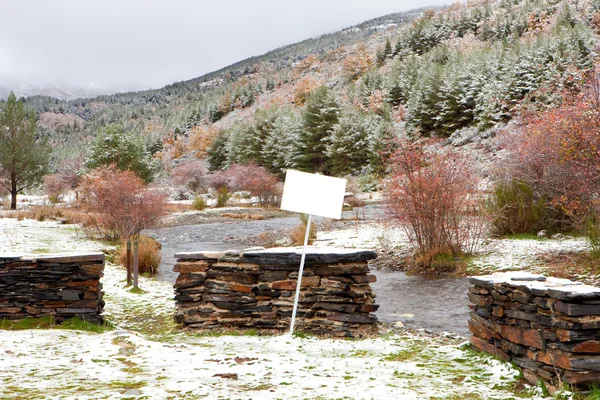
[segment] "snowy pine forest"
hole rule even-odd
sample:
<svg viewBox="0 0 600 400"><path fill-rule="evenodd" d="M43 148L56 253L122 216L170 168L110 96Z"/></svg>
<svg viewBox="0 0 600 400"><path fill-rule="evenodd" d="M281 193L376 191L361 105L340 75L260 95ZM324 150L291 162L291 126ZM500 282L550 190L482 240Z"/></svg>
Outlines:
<svg viewBox="0 0 600 400"><path fill-rule="evenodd" d="M372 23L287 47L190 81L176 83L163 89L65 101L42 97L31 97L25 102L40 113L40 132L54 143L52 166L56 171L70 159L86 157L88 144L102 126L117 124L137 138L152 157L162 161L162 175L166 176L179 157L186 155L209 159L211 170L225 169L232 164L254 162L278 174L288 167L337 175L381 173L384 156L398 137L447 137L462 129L474 128L484 134L516 117L520 118L559 104L564 97L579 90L594 62L596 18L600 1L580 2L536 0L504 1L469 3L465 6L458 3L444 9L424 10L380 18Z"/></svg>

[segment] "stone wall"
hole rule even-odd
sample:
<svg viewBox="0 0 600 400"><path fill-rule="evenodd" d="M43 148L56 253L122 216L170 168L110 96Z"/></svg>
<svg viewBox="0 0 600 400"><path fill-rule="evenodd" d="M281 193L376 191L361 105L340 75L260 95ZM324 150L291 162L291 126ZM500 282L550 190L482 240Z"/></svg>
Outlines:
<svg viewBox="0 0 600 400"><path fill-rule="evenodd" d="M523 369L525 378L533 384L542 379L554 390L561 381L572 385L576 388L586 388L591 382L600 382L600 289L563 279L551 278L525 273L512 272L472 278L469 296L472 310L469 325L472 345L505 360L512 360Z"/></svg>
<svg viewBox="0 0 600 400"><path fill-rule="evenodd" d="M59 323L66 318L77 316L83 319L98 323L102 321L101 313L104 305L102 287L99 279L103 276L104 264L104 254L100 253L78 255L64 254L51 254L27 257L0 255L0 319L21 319L27 317L34 317L53 316Z"/></svg>
<svg viewBox="0 0 600 400"><path fill-rule="evenodd" d="M175 286L177 308L176 321L189 328L208 329L258 329L279 332L289 330L302 248L275 248L241 253L233 251L222 253L214 252L178 253L174 271L179 273ZM296 329L313 334L352 337L360 337L376 331L376 317L371 313L377 310L369 282L375 282L375 276L369 274L368 260L376 258L375 252L363 250L338 250L310 247L307 253L296 321Z"/></svg>

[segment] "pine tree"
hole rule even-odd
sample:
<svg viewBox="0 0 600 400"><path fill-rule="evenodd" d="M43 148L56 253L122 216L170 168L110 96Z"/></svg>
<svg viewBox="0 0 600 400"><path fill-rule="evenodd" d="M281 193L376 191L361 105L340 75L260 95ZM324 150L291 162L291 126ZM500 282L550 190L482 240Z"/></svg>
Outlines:
<svg viewBox="0 0 600 400"><path fill-rule="evenodd" d="M228 156L227 152L228 134L226 131L221 131L215 138L210 146L207 151L208 157L209 169L212 171L217 171L226 168Z"/></svg>
<svg viewBox="0 0 600 400"><path fill-rule="evenodd" d="M350 174L358 174L362 168L366 166L371 158L369 136L363 118L358 112L351 110L346 110L342 115L338 123L334 126L331 138L331 143L328 149L328 169L331 174L339 176Z"/></svg>
<svg viewBox="0 0 600 400"><path fill-rule="evenodd" d="M275 174L283 175L286 169L293 169L297 168L296 161L299 155L299 136L302 129L302 122L298 116L290 109L280 109L273 123L273 128L266 137L262 153L262 157L266 168Z"/></svg>
<svg viewBox="0 0 600 400"><path fill-rule="evenodd" d="M50 153L50 149L45 140L38 138L36 134L37 122L37 116L32 110L25 107L22 100L17 100L15 94L11 92L0 113L0 185L4 186L11 194L11 210L16 209L16 203L17 195L27 188L40 183L47 170Z"/></svg>
<svg viewBox="0 0 600 400"><path fill-rule="evenodd" d="M147 183L153 179L157 166L142 141L131 132L127 131L120 125L114 124L110 124L99 129L95 138L90 147L89 153L86 163L87 168L92 169L113 164L121 171L130 170Z"/></svg>
<svg viewBox="0 0 600 400"><path fill-rule="evenodd" d="M256 137L253 125L244 121L240 121L233 125L233 126L228 132L226 147L226 152L227 156L225 166L229 167L230 165L238 163L246 163L253 162L258 163L260 160L260 155L262 148L262 144L260 138Z"/></svg>
<svg viewBox="0 0 600 400"><path fill-rule="evenodd" d="M434 64L427 70L422 73L412 91L408 104L407 124L413 129L417 129L423 134L427 136L434 132L440 127L439 120L439 113L441 105L442 67L439 64Z"/></svg>
<svg viewBox="0 0 600 400"><path fill-rule="evenodd" d="M321 172L326 173L327 150L329 146L331 134L334 126L338 121L339 115L339 106L335 99L326 86L321 86L312 93L307 100L305 108L302 115L303 121L303 127L299 138L300 154L298 160L298 166L301 170L309 172Z"/></svg>

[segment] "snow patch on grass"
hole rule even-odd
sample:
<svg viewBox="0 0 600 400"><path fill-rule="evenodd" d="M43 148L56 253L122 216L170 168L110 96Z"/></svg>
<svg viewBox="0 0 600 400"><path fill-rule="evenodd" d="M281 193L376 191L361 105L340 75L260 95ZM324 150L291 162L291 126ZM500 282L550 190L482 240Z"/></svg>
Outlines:
<svg viewBox="0 0 600 400"><path fill-rule="evenodd" d="M481 398L509 398L514 396L514 383L518 372L509 364L472 352L453 339L406 334L361 340L331 340L291 337L287 335L269 336L202 335L177 330L171 317L175 311L171 284L140 276L140 287L145 293L131 293L126 281L123 267L107 264L102 281L106 303L105 316L116 326L116 330L98 334L87 332L48 330L0 331L0 398L117 398L146 396L150 398L222 398L283 399L319 399L344 397L354 399ZM12 241L0 240L0 253L29 253L43 242L53 251L98 251L106 247L83 238L74 227L45 222L0 219L0 236L10 237ZM366 235L374 235L373 227Z"/></svg>

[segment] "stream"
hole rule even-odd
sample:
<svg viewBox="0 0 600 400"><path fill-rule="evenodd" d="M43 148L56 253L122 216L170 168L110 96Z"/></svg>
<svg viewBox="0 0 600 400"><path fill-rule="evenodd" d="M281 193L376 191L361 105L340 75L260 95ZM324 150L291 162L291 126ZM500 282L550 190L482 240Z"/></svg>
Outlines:
<svg viewBox="0 0 600 400"><path fill-rule="evenodd" d="M406 327L419 329L424 328L436 333L451 332L468 337L469 302L467 298L468 286L467 280L463 278L445 278L431 279L419 276L409 276L403 272L372 269L371 273L377 276L377 282L371 284L376 295L376 303L380 305L379 310L375 313L380 321L391 323L400 322ZM143 233L156 239L162 244L161 254L162 260L157 278L164 281L175 282L177 274L172 271L175 261L174 254L178 252L205 251L241 250L249 246L239 244L225 243L225 239L235 236L247 236L263 232L291 229L299 223L298 216L254 221L238 221L192 225L146 230Z"/></svg>

